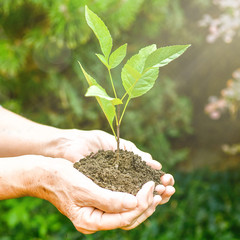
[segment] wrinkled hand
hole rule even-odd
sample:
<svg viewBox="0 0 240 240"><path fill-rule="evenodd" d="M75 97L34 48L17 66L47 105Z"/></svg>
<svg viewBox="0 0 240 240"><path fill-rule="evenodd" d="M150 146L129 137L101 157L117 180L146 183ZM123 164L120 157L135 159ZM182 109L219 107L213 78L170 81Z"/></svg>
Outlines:
<svg viewBox="0 0 240 240"><path fill-rule="evenodd" d="M156 207L162 200L159 195L153 196L154 186L154 182L149 182L144 185L141 190L137 193L136 197L130 194L112 191L101 188L75 169L70 162L63 159L52 158L41 159L41 165L44 165L43 170L37 171L41 173L40 179L42 179L40 183L42 185L31 195L45 199L49 201L58 208L58 210L70 219L78 231L87 234L102 230L107 230L119 228L127 230L134 228L140 224L154 213ZM35 173L34 180L37 181Z"/></svg>
<svg viewBox="0 0 240 240"><path fill-rule="evenodd" d="M63 134L66 140L62 142L61 151L63 154L59 156L73 162L79 161L79 159L83 158L88 155L92 152L96 153L99 150L116 150L116 141L114 136L100 130L85 131L77 130L68 130ZM175 192L174 184L174 180L173 176L169 174L164 174L161 178L162 185L158 185L155 189L161 197L160 205L161 204L167 203L171 197ZM162 168L161 164L157 161L153 160L151 155L148 153L140 151L132 142L122 139L120 141L120 148L126 150L131 151L140 156L150 166L155 169L160 169Z"/></svg>

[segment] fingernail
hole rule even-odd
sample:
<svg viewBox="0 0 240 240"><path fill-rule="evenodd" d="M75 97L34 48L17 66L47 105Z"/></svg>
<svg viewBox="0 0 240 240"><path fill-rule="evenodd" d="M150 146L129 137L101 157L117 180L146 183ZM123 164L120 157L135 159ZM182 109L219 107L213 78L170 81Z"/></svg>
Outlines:
<svg viewBox="0 0 240 240"><path fill-rule="evenodd" d="M136 207L137 205L137 198L134 196L130 194L126 194L124 198L124 202L123 205L125 209L132 209Z"/></svg>

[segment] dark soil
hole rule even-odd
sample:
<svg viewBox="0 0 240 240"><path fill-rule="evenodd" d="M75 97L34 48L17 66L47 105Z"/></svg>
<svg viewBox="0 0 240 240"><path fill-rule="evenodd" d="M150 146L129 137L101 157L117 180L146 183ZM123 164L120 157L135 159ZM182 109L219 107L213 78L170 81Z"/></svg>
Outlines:
<svg viewBox="0 0 240 240"><path fill-rule="evenodd" d="M150 181L154 181L156 185L160 183L160 177L165 173L160 170L155 170L150 167L142 160L140 156L136 155L132 152L120 150L119 155L119 166L117 163L117 152L109 151L104 151L100 150L95 154L91 154L78 162L74 163L74 167L77 169L101 187L111 190L116 191L123 192L127 192L136 195L137 193L146 182Z"/></svg>

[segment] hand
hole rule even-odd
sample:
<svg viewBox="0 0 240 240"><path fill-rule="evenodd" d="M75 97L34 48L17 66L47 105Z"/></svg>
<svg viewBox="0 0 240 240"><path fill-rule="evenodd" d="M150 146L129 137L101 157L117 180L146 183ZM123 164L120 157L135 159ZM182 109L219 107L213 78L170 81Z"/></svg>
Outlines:
<svg viewBox="0 0 240 240"><path fill-rule="evenodd" d="M154 183L150 182L146 183L138 193L136 197L130 194L111 191L102 188L98 186L89 179L72 167L71 163L62 159L55 159L41 157L39 170L37 168L37 174L33 172L33 182L39 182L40 185L36 189L29 188L30 195L48 200L49 201L58 208L58 210L70 219L78 231L87 234L102 230L107 230L119 228L127 230L134 228L144 221L154 212L156 207L162 200L159 194L153 197ZM36 184L32 184L35 188ZM35 160L31 162L38 162Z"/></svg>
<svg viewBox="0 0 240 240"><path fill-rule="evenodd" d="M85 176L72 167L72 163L64 159L51 158L35 155L24 155L24 156L5 158L0 158L0 179L4 179L0 185L0 200L12 198L16 198L26 196L31 196L44 199L52 203L62 213L70 219L78 231L86 234L95 232L101 230L108 230L117 228L130 229L137 226L154 212L156 206L161 200L160 196L153 197L154 182L150 182L144 185L138 193L136 197L130 194L112 191L101 188Z"/></svg>
<svg viewBox="0 0 240 240"><path fill-rule="evenodd" d="M57 157L61 157L69 160L73 162L79 161L79 159L83 158L88 155L92 152L96 152L99 150L116 150L116 141L113 135L111 135L103 131L97 130L88 131L72 130L62 130L65 131L61 133L61 136L64 136L63 141L61 143L61 147L55 149L61 149L61 155L57 154ZM174 180L173 176L169 174L164 174L161 178L162 185L158 185L155 189L162 198L160 204L167 203L171 197L175 192L174 184ZM161 164L157 161L153 160L151 155L148 153L140 151L132 142L122 139L120 141L120 148L125 150L132 151L136 154L142 157L143 160L154 169L161 169Z"/></svg>
<svg viewBox="0 0 240 240"><path fill-rule="evenodd" d="M80 159L85 157L91 153L95 153L99 150L116 150L117 144L114 136L103 131L99 130L86 131L78 130L59 130L58 135L60 136L59 139L61 139L58 144L55 148L56 153L54 155L58 157L61 157L73 162L79 161ZM141 151L131 142L120 138L120 149L131 151L138 155L151 166L156 169L161 169L161 164L157 161L153 160L150 154Z"/></svg>

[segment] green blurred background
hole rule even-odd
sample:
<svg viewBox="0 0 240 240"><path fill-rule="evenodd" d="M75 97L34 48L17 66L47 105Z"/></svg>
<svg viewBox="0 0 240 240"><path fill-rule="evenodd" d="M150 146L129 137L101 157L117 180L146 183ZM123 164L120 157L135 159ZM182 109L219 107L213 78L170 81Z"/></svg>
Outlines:
<svg viewBox="0 0 240 240"><path fill-rule="evenodd" d="M229 78L240 81L240 77L231 74L240 67L239 21L240 17L235 11L240 9L239 0L229 0L226 7L223 0L214 1L210 0L58 0L0 0L0 104L6 108L38 122L62 128L101 129L110 132L107 122L95 100L84 97L87 85L77 63L79 59L88 71L101 82L106 81L107 75L104 68L98 61L94 53L100 51L97 40L85 22L84 8L86 4L103 19L113 36L115 49L123 43L128 43L128 58L144 46L155 43L159 46L191 43L192 47L179 59L161 69L156 85L148 94L131 102L124 118L121 131L122 137L131 140L141 149L148 152L163 164L163 170L171 172L176 180L176 192L169 203L158 208L154 215L137 228L127 232L120 230L100 232L87 237L75 230L70 221L63 216L49 203L40 199L26 198L0 201L0 240L45 239L69 239L106 240L114 239L199 240L208 239L235 240L240 239L240 193L238 183L239 179L239 151L230 154L222 151L222 144L239 146L240 138L240 129L238 108L240 100L240 88L235 96L228 99L228 106L220 110L221 116L214 120L205 113L204 108L209 102L209 97L215 95L219 97ZM121 89L120 71L116 69L112 74L117 84ZM233 17L237 21L231 30L231 24ZM231 111L233 105L236 111Z"/></svg>

